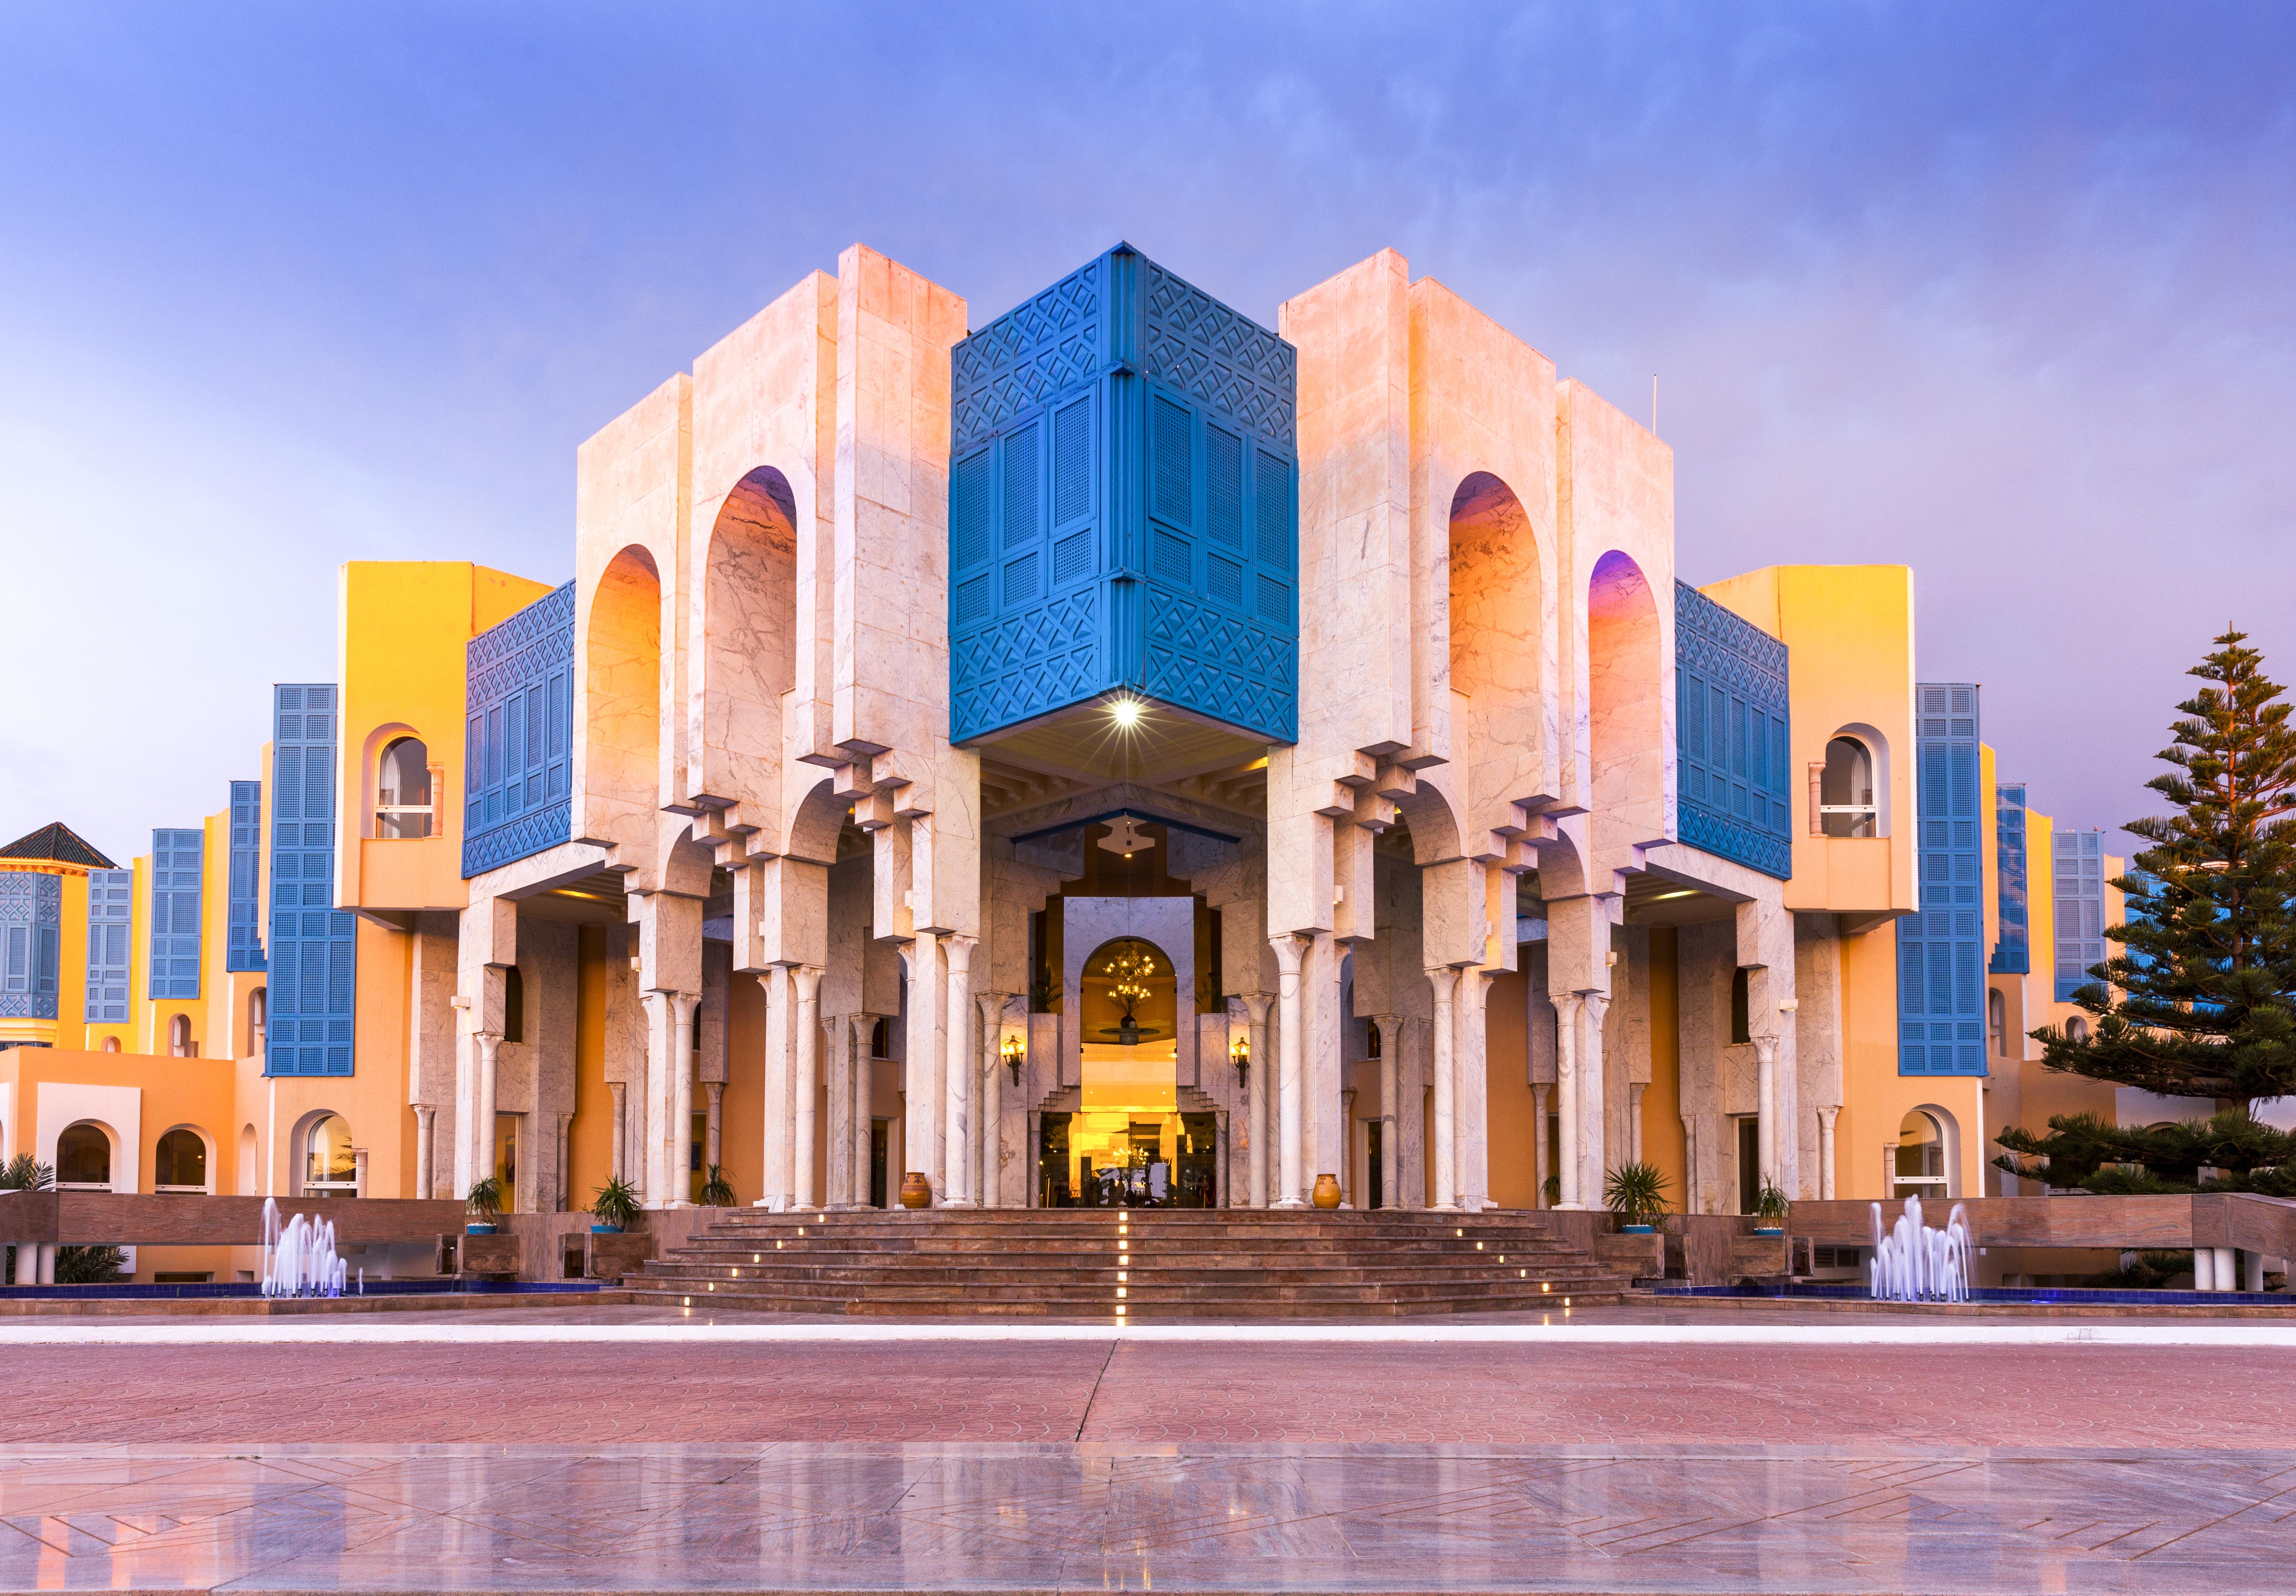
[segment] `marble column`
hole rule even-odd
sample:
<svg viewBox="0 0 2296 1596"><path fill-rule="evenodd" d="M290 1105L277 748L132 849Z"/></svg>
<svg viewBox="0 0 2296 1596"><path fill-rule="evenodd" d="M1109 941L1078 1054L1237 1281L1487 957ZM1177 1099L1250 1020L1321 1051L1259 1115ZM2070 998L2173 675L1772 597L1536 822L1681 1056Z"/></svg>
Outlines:
<svg viewBox="0 0 2296 1596"><path fill-rule="evenodd" d="M668 994L670 1032L666 1051L673 1073L673 1090L670 1106L670 1200L667 1206L684 1208L693 1206L691 1161L693 1103L697 1059L693 1044L693 1017L701 999L699 993L674 992Z"/></svg>
<svg viewBox="0 0 2296 1596"><path fill-rule="evenodd" d="M1383 1015L1377 1018L1382 1044L1379 1074L1381 1110L1382 1124L1381 1170L1382 1206L1390 1208L1401 1207L1398 1163L1402 1118L1399 1101L1401 1073L1402 1023L1399 1015Z"/></svg>
<svg viewBox="0 0 2296 1596"><path fill-rule="evenodd" d="M1629 1161L1639 1164L1644 1161L1644 1144L1642 1117L1643 1102L1647 1088L1646 1083L1628 1083L1628 1131L1629 1144Z"/></svg>
<svg viewBox="0 0 2296 1596"><path fill-rule="evenodd" d="M1250 1207L1265 1208L1269 1205L1270 1161L1267 1105L1268 1091L1275 1068L1267 1049L1270 999L1267 994L1244 994L1251 1077L1246 1084L1247 1109L1248 1167L1246 1201Z"/></svg>
<svg viewBox="0 0 2296 1596"><path fill-rule="evenodd" d="M1304 1020L1300 971L1309 939L1288 934L1269 938L1280 968L1277 1008L1279 1056L1275 1084L1277 1095L1279 1195L1271 1207L1295 1209L1306 1206L1307 1197L1302 1180L1304 1114L1303 1044Z"/></svg>
<svg viewBox="0 0 2296 1596"><path fill-rule="evenodd" d="M1775 1109L1776 1075L1775 1065L1777 1042L1775 1035L1756 1035L1751 1040L1755 1051L1757 1069L1756 1093L1758 1132L1757 1141L1759 1170L1756 1183L1757 1195L1767 1185L1776 1183L1778 1169L1776 1146L1778 1123Z"/></svg>
<svg viewBox="0 0 2296 1596"><path fill-rule="evenodd" d="M608 1082L611 1114L610 1179L627 1182L630 1178L627 1163L627 1125L625 1083L619 1081Z"/></svg>
<svg viewBox="0 0 2296 1596"><path fill-rule="evenodd" d="M751 1205L776 1212L785 1209L791 1187L790 1110L791 1090L791 1071L795 1003L794 984L789 966L773 966L756 974L766 1000L761 1121L761 1190Z"/></svg>
<svg viewBox="0 0 2296 1596"><path fill-rule="evenodd" d="M896 1189L907 1172L923 1174L936 1200L946 1194L940 1142L941 1093L946 1089L940 1071L939 1031L946 1022L939 938L935 933L919 932L903 951L908 971L906 1013L906 1110L904 1145L906 1170L889 1173L889 1187ZM898 1207L893 1191L888 1190L888 1202Z"/></svg>
<svg viewBox="0 0 2296 1596"><path fill-rule="evenodd" d="M1581 1139L1580 1084L1580 1025L1585 994L1572 991L1552 997L1558 1011L1556 1071L1556 1092L1560 1166L1556 1207L1573 1211L1581 1208L1579 1147Z"/></svg>
<svg viewBox="0 0 2296 1596"><path fill-rule="evenodd" d="M1437 967L1427 971L1433 994L1431 1028L1431 1073L1433 1090L1433 1123L1428 1131L1429 1151L1434 1173L1434 1209L1453 1211L1458 1207L1456 1134L1456 1076L1454 1056L1456 1040L1453 1003L1460 972L1450 967Z"/></svg>
<svg viewBox="0 0 2296 1596"><path fill-rule="evenodd" d="M1840 1105L1826 1105L1818 1109L1819 1196L1822 1200L1833 1200L1836 1199L1835 1150L1835 1122L1840 1111Z"/></svg>
<svg viewBox="0 0 2296 1596"><path fill-rule="evenodd" d="M943 1137L944 1187L939 1207L967 1207L978 1206L971 1152L971 1101L975 1054L972 1042L973 1013L970 987L970 956L978 938L953 934L945 937L947 1023L944 1044L942 1134Z"/></svg>
<svg viewBox="0 0 2296 1596"><path fill-rule="evenodd" d="M1551 1173L1549 1145L1549 1100L1553 1091L1552 1084L1534 1084L1530 1086L1534 1108L1534 1209L1550 1207L1546 1192L1546 1183Z"/></svg>
<svg viewBox="0 0 2296 1596"><path fill-rule="evenodd" d="M843 1209L852 1203L853 1122L855 1099L850 1076L853 1068L851 1025L849 1017L834 1016L824 1019L825 1056L824 1068L827 1098L826 1154L826 1203L833 1209Z"/></svg>
<svg viewBox="0 0 2296 1596"><path fill-rule="evenodd" d="M502 1037L500 1032L480 1031L472 1034L479 1053L472 1131L472 1184L496 1174L494 1153L497 1093L497 1054ZM503 1205L506 1210L512 1206L506 1192Z"/></svg>
<svg viewBox="0 0 2296 1596"><path fill-rule="evenodd" d="M1459 1036L1452 1064L1456 1080L1453 1134L1459 1204L1464 1210L1475 1213L1488 1206L1488 1070L1486 1063L1486 1023L1489 971L1479 968L1461 970L1453 998L1454 1016Z"/></svg>
<svg viewBox="0 0 2296 1596"><path fill-rule="evenodd" d="M1002 1060L1004 994L986 993L976 995L979 1016L979 1060L973 1073L980 1088L978 1193L981 1207L1004 1207L1002 1191L1004 1102L1006 1069Z"/></svg>
<svg viewBox="0 0 2296 1596"><path fill-rule="evenodd" d="M819 966L797 966L792 972L795 988L793 1109L791 1118L791 1199L795 1207L816 1207L815 1160L816 1106L819 1092L821 1030L819 1021L819 987L824 972Z"/></svg>
<svg viewBox="0 0 2296 1596"><path fill-rule="evenodd" d="M1580 1168L1579 1185L1581 1207L1598 1210L1603 1204L1603 1178L1608 1165L1605 1063L1603 1024L1611 1000L1608 993L1591 991L1584 994L1580 1014L1582 1032L1578 1061L1581 1122L1579 1142Z"/></svg>
<svg viewBox="0 0 2296 1596"><path fill-rule="evenodd" d="M435 1106L416 1104L414 1109L417 1123L415 1168L415 1196L420 1199L431 1199L434 1195L435 1145Z"/></svg>
<svg viewBox="0 0 2296 1596"><path fill-rule="evenodd" d="M724 1164L722 1112L725 1082L705 1082L705 1139L704 1159L706 1167L721 1167Z"/></svg>
<svg viewBox="0 0 2296 1596"><path fill-rule="evenodd" d="M855 1064L853 1077L853 1153L851 1200L857 1207L870 1206L873 1136L873 1035L875 1024L885 1016L862 1012L851 1020L851 1051Z"/></svg>

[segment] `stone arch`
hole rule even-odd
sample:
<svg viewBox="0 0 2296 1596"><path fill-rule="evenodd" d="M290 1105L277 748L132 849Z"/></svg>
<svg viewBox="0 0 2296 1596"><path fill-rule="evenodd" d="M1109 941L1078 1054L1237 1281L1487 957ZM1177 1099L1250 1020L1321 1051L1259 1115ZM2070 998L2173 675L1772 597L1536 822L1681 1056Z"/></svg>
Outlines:
<svg viewBox="0 0 2296 1596"><path fill-rule="evenodd" d="M1454 752L1467 774L1461 825L1468 835L1519 823L1510 805L1552 790L1545 770L1547 751L1546 696L1546 585L1537 528L1514 489L1498 475L1480 470L1464 478L1452 497L1448 516L1447 677L1452 695Z"/></svg>
<svg viewBox="0 0 2296 1596"><path fill-rule="evenodd" d="M709 533L699 595L698 662L687 782L692 798L718 806L740 804L770 810L777 798L783 724L783 695L794 687L797 563L794 495L785 475L771 466L752 470L729 492Z"/></svg>
<svg viewBox="0 0 2296 1596"><path fill-rule="evenodd" d="M197 1124L183 1123L168 1126L153 1141L152 1190L215 1191L217 1171L217 1143L213 1135Z"/></svg>
<svg viewBox="0 0 2296 1596"><path fill-rule="evenodd" d="M584 796L651 813L660 806L661 587L654 558L644 547L633 544L615 554L592 593L586 646Z"/></svg>
<svg viewBox="0 0 2296 1596"><path fill-rule="evenodd" d="M852 805L835 796L833 780L824 775L800 797L788 820L786 853L790 856L828 866L836 863L840 837Z"/></svg>
<svg viewBox="0 0 2296 1596"><path fill-rule="evenodd" d="M1602 555L1590 572L1586 608L1587 675L1587 806L1593 817L1593 847L1597 869L1617 868L1627 863L1620 855L1630 845L1660 840L1666 831L1661 636L1656 596L1638 563L1623 552L1614 550Z"/></svg>
<svg viewBox="0 0 2296 1596"><path fill-rule="evenodd" d="M238 1138L237 1162L237 1190L241 1195L255 1196L258 1191L259 1161L257 1134L251 1122L243 1125Z"/></svg>
<svg viewBox="0 0 2296 1596"><path fill-rule="evenodd" d="M58 1187L114 1190L123 1166L121 1137L110 1123L93 1117L82 1117L68 1125L58 1134L52 1160Z"/></svg>

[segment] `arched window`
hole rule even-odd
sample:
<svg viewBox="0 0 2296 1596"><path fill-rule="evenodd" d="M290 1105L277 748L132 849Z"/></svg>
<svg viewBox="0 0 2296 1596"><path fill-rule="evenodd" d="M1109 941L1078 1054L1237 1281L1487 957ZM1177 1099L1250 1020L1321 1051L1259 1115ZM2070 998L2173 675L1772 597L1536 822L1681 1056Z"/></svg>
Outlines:
<svg viewBox="0 0 2296 1596"><path fill-rule="evenodd" d="M208 1183L208 1163L206 1144L197 1133L184 1126L168 1130L158 1142L154 1165L154 1184L157 1191L206 1191Z"/></svg>
<svg viewBox="0 0 2296 1596"><path fill-rule="evenodd" d="M1734 970L1731 992L1731 1044L1744 1044L1751 1043L1750 981L1749 971L1742 966Z"/></svg>
<svg viewBox="0 0 2296 1596"><path fill-rule="evenodd" d="M119 1039L115 1035L106 1035L101 1051L107 1053L118 1053L120 1050Z"/></svg>
<svg viewBox="0 0 2296 1596"><path fill-rule="evenodd" d="M170 1019L168 1031L170 1056L192 1057L191 1023L187 1015L178 1014Z"/></svg>
<svg viewBox="0 0 2296 1596"><path fill-rule="evenodd" d="M240 1195L251 1195L257 1194L259 1171L257 1138L253 1125L243 1125L238 1142L238 1183Z"/></svg>
<svg viewBox="0 0 2296 1596"><path fill-rule="evenodd" d="M1824 835L1842 838L1871 838L1880 835L1873 756L1865 743L1855 737L1837 736L1828 742L1820 787L1820 822Z"/></svg>
<svg viewBox="0 0 2296 1596"><path fill-rule="evenodd" d="M1381 1026L1375 1020L1367 1027L1367 1058L1374 1060L1382 1058L1383 1042Z"/></svg>
<svg viewBox="0 0 2296 1596"><path fill-rule="evenodd" d="M394 739L382 751L376 777L375 836L386 839L417 839L432 835L434 813L427 748L420 739L407 736Z"/></svg>
<svg viewBox="0 0 2296 1596"><path fill-rule="evenodd" d="M258 986L250 993L248 1003L248 1031L246 1051L249 1056L258 1055L264 1051L267 1027L267 987Z"/></svg>
<svg viewBox="0 0 2296 1596"><path fill-rule="evenodd" d="M1988 1033L1997 1052L2005 1057L2008 1056L2009 1051L2005 1017L2005 1000L2002 992L1994 988L1988 994Z"/></svg>
<svg viewBox="0 0 2296 1596"><path fill-rule="evenodd" d="M2076 1043L2082 1043L2088 1040L2091 1032L2086 1018L2077 1015L2067 1020L2064 1030L2067 1039Z"/></svg>
<svg viewBox="0 0 2296 1596"><path fill-rule="evenodd" d="M890 1027L887 1019L880 1019L875 1021L871 1033L870 1055L873 1059L890 1059Z"/></svg>
<svg viewBox="0 0 2296 1596"><path fill-rule="evenodd" d="M101 1126L83 1120L66 1128L58 1140L56 1151L57 1185L69 1188L110 1190L111 1179L111 1140Z"/></svg>
<svg viewBox="0 0 2296 1596"><path fill-rule="evenodd" d="M1946 1141L1943 1130L1934 1115L1919 1109L1904 1116L1896 1152L1893 1198L1917 1196L1926 1199L1949 1196Z"/></svg>
<svg viewBox="0 0 2296 1596"><path fill-rule="evenodd" d="M519 967L511 965L504 970L504 1012L502 1039L504 1043L522 1043L524 1001L522 979Z"/></svg>
<svg viewBox="0 0 2296 1596"><path fill-rule="evenodd" d="M357 1189L356 1159L348 1125L339 1115L324 1115L312 1124L307 1134L304 1188L306 1195L355 1195Z"/></svg>

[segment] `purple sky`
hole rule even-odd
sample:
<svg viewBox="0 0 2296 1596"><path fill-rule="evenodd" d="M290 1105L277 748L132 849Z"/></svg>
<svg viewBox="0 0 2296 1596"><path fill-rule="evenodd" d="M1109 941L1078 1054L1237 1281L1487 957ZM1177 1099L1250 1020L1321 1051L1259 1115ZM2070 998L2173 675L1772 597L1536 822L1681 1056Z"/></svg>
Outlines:
<svg viewBox="0 0 2296 1596"><path fill-rule="evenodd" d="M2141 790L2188 666L2229 621L2251 630L2284 680L2295 675L2296 7L2284 5L1280 5L1242 6L935 8L577 4L13 6L0 13L0 533L9 690L0 718L0 839L60 817L122 859L224 804L227 779L254 774L271 682L332 677L336 565L348 558L472 558L554 582L568 577L577 443L842 245L862 239L968 297L977 323L1121 237L1251 314L1390 244L1636 415L1660 373L1660 431L1677 451L1681 574L1695 582L1779 561L1906 561L1916 567L1923 676L1979 682L2001 770L2066 824L2112 825L2156 805Z"/></svg>

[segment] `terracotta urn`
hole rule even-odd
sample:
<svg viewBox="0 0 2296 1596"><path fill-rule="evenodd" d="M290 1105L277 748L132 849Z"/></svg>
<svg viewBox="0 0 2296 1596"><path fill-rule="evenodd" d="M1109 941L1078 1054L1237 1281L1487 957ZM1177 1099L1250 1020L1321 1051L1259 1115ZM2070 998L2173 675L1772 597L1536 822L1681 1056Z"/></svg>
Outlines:
<svg viewBox="0 0 2296 1596"><path fill-rule="evenodd" d="M931 1199L931 1185L927 1176L922 1173L913 1171L905 1174L900 1189L900 1200L903 1207L909 1209L923 1209L930 1206Z"/></svg>
<svg viewBox="0 0 2296 1596"><path fill-rule="evenodd" d="M1341 1200L1341 1188L1334 1174L1318 1174L1312 1193L1312 1202L1316 1208L1328 1210L1338 1208Z"/></svg>

